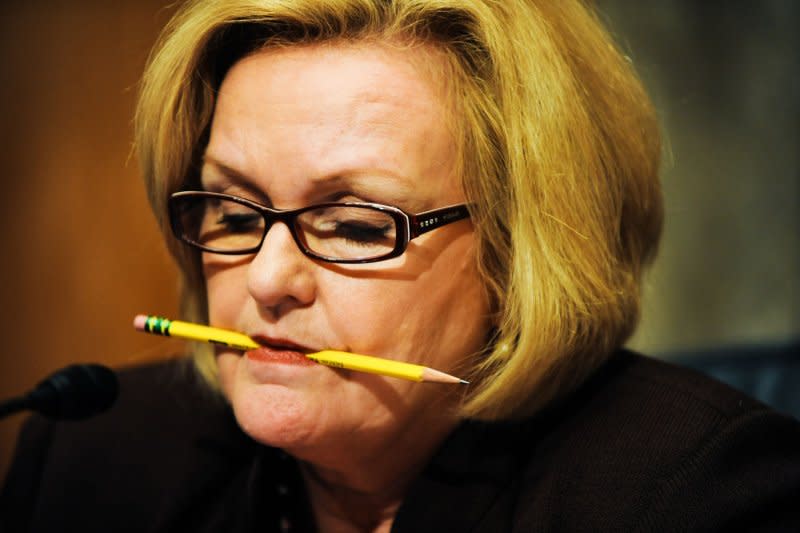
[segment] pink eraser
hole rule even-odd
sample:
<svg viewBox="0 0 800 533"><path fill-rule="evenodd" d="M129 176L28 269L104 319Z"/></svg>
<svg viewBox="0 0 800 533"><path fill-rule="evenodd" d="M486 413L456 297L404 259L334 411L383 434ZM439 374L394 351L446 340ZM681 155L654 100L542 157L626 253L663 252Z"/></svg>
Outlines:
<svg viewBox="0 0 800 533"><path fill-rule="evenodd" d="M147 320L147 316L145 315L140 314L135 317L133 322L134 328L140 331L144 331Z"/></svg>

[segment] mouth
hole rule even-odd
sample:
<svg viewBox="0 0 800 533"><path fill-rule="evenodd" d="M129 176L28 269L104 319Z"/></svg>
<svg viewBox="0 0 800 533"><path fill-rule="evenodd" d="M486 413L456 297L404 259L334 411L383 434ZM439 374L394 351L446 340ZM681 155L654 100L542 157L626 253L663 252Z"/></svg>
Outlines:
<svg viewBox="0 0 800 533"><path fill-rule="evenodd" d="M245 356L252 361L308 366L318 365L317 363L307 358L305 355L314 351L307 348L288 341L272 339L268 339L263 337L254 336L253 338L257 343L261 345L259 348L245 352Z"/></svg>

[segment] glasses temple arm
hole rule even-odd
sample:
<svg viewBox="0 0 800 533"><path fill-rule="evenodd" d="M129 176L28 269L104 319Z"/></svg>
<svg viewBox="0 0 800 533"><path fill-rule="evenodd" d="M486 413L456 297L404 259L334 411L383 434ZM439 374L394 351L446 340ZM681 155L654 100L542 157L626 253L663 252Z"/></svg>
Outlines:
<svg viewBox="0 0 800 533"><path fill-rule="evenodd" d="M452 206L433 210L417 214L410 217L410 240L425 233L456 221L470 218L470 214L465 204Z"/></svg>

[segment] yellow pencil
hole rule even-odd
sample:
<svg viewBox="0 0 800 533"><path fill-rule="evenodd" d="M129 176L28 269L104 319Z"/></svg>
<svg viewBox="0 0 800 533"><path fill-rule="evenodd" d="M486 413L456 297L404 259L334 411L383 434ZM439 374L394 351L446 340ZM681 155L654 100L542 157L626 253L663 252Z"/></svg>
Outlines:
<svg viewBox="0 0 800 533"><path fill-rule="evenodd" d="M425 366L387 359L332 350L324 350L310 354L305 354L307 358L327 366L388 376L420 382L425 381L449 383L469 384L465 380ZM233 331L181 321L172 321L165 318L145 315L137 315L134 320L134 327L139 331L182 338L195 341L205 342L245 351L257 348L261 346L246 335Z"/></svg>

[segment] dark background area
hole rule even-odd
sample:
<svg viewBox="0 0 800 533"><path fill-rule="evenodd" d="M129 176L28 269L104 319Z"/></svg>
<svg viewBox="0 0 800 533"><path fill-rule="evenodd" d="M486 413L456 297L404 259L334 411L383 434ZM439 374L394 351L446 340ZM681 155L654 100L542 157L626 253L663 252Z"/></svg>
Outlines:
<svg viewBox="0 0 800 533"><path fill-rule="evenodd" d="M54 369L75 362L97 362L119 367L165 357L176 350L176 344L134 332L131 323L135 313L176 315L175 271L164 251L146 201L132 149L132 116L137 84L149 49L174 8L156 0L82 1L50 0L6 0L0 4L0 184L1 308L0 399L22 393ZM596 0L597 6L645 81L662 118L666 139L663 177L668 219L659 261L647 281L643 323L631 346L658 356L713 347L780 343L800 337L800 178L798 158L800 120L799 3L792 0L733 1L657 0ZM0 476L4 475L23 414L0 421Z"/></svg>
<svg viewBox="0 0 800 533"><path fill-rule="evenodd" d="M693 0L644 1L604 0L597 2L622 46L627 50L648 87L662 119L666 140L663 179L667 210L664 240L658 261L649 278L642 326L632 344L651 353L661 354L736 344L772 344L800 336L800 166L798 158L800 143L800 46L797 29L800 24L800 3L789 0L746 1L742 0L697 2Z"/></svg>

